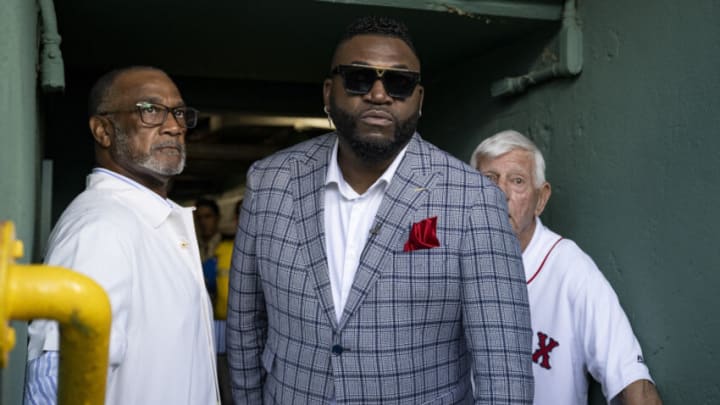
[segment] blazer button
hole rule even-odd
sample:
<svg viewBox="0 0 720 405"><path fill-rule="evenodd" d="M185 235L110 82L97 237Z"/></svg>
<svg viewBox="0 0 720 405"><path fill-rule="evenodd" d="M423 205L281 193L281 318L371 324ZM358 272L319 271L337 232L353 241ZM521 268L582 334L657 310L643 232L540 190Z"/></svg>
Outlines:
<svg viewBox="0 0 720 405"><path fill-rule="evenodd" d="M343 353L344 349L341 345L334 345L332 348L332 353L336 355L340 355Z"/></svg>

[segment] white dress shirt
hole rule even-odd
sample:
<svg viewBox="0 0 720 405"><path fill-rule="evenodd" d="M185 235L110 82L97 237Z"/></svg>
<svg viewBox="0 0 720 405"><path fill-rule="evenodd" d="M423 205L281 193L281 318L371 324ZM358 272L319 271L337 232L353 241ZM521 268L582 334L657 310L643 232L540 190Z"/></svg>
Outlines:
<svg viewBox="0 0 720 405"><path fill-rule="evenodd" d="M337 161L338 143L336 140L328 167L324 199L324 216L326 247L330 282L337 321L340 322L345 304L349 294L360 259L385 191L402 159L406 151L406 147L401 150L386 171L370 186L366 192L360 195L345 181Z"/></svg>
<svg viewBox="0 0 720 405"><path fill-rule="evenodd" d="M105 404L215 404L218 400L210 301L205 288L191 210L166 199L128 178L104 169L95 169L88 178L86 190L77 197L64 212L50 237L46 263L69 268L89 276L104 288L110 300L112 315L106 397ZM29 327L28 357L30 362L57 359L51 352L59 350L57 322L36 319ZM33 374L33 370L44 369L30 365L26 395L44 394L32 391L37 382L54 376ZM55 397L38 400L43 404L54 403Z"/></svg>

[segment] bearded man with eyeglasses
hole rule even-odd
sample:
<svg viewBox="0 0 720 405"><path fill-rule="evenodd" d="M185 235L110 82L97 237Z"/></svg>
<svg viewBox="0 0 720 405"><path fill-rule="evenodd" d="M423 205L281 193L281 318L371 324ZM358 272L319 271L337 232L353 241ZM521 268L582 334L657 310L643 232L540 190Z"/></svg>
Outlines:
<svg viewBox="0 0 720 405"><path fill-rule="evenodd" d="M295 146L255 163L249 171L231 269L226 341L235 404L518 404L533 403L530 314L519 245L510 225L504 195L477 171L423 140L416 131L423 100L419 60L404 25L388 18L362 18L351 24L337 46L323 90L325 109L338 130Z"/></svg>
<svg viewBox="0 0 720 405"><path fill-rule="evenodd" d="M218 395L210 302L204 285L191 208L184 208L167 198L169 180L183 170L185 162L185 135L197 122L197 110L186 106L175 84L163 71L148 67L132 67L110 72L99 79L91 91L89 105L89 125L95 144L96 167L87 178L87 187L65 210L51 234L46 259L48 264L66 267L88 275L104 288L111 302L112 316L106 396L105 404L218 404ZM58 328L56 322L35 319L29 327L28 370L25 397L25 404L52 404L56 402L58 359Z"/></svg>

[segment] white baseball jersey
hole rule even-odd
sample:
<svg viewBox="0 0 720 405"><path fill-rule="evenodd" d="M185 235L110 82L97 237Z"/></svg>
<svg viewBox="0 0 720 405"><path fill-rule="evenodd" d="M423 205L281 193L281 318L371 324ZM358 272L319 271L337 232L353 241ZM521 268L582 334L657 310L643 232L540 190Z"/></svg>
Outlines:
<svg viewBox="0 0 720 405"><path fill-rule="evenodd" d="M533 369L535 381L534 404L587 404L588 372L602 385L603 392L608 401L613 398L632 382L642 379L652 380L643 359L641 349L628 320L613 289L592 260L572 241L561 237L547 228L537 218L535 231L529 244L523 253L523 260L527 279L533 331Z"/></svg>

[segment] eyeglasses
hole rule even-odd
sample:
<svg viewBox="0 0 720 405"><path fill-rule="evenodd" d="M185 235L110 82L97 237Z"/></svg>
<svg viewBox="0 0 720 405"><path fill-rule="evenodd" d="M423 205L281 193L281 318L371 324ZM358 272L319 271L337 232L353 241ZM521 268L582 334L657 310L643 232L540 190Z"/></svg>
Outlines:
<svg viewBox="0 0 720 405"><path fill-rule="evenodd" d="M348 93L360 95L368 94L376 80L381 80L388 95L393 98L403 99L411 96L420 81L420 73L406 69L388 68L384 68L362 65L351 64L349 65L339 65L332 69L331 75L339 74L343 79L345 89Z"/></svg>
<svg viewBox="0 0 720 405"><path fill-rule="evenodd" d="M142 101L135 104L135 110L120 110L101 112L97 114L104 115L125 112L135 112L139 113L140 118L143 123L150 126L159 126L165 123L168 117L168 113L172 113L172 115L178 124L183 127L188 129L193 128L197 125L199 111L193 107L182 106L171 108L161 104Z"/></svg>

